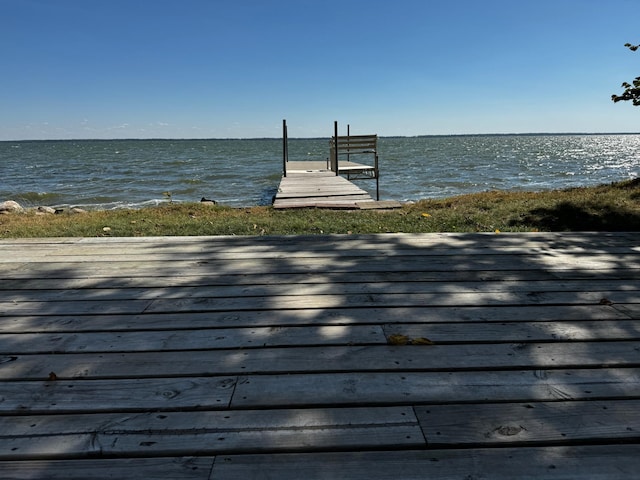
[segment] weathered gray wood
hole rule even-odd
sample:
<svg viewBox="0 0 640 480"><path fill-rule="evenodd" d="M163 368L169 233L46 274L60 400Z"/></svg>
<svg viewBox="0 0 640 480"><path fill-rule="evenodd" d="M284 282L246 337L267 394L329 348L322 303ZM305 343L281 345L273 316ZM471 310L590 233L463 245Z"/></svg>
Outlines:
<svg viewBox="0 0 640 480"><path fill-rule="evenodd" d="M70 301L44 302L40 301L24 301L20 302L6 301L0 302L0 316L7 315L28 315L32 314L36 315L41 314L58 315L83 315L95 313L100 314L139 314L145 311L151 304L153 300L128 300L124 302L120 299L106 300Z"/></svg>
<svg viewBox="0 0 640 480"><path fill-rule="evenodd" d="M633 304L618 304L614 306L615 309L623 313L636 320L640 320L640 305L637 303Z"/></svg>
<svg viewBox="0 0 640 480"><path fill-rule="evenodd" d="M127 268L114 265L104 262L105 268L77 264L62 271L53 268L48 264L32 264L12 273L10 277L0 275L0 290L44 288L54 282L61 288L108 287L112 286L151 287L214 285L234 284L241 285L276 283L319 283L323 280L328 284L336 283L391 282L395 279L422 281L446 281L459 282L484 280L514 282L550 280L572 280L587 281L592 279L635 282L640 274L640 269L627 269L593 270L577 268L556 270L527 268L520 270L507 270L498 268L490 270L476 269L464 271L457 269L446 269L438 263L422 271L414 264L413 269L400 269L396 266L394 271L385 271L380 268L366 270L359 267L354 272L318 270L310 268L286 271L278 264L270 265L270 271L263 267L263 271L254 268L245 272L219 271L214 268L204 268L207 264L192 265L188 268L177 269L172 261L158 264L142 262L137 269L132 265Z"/></svg>
<svg viewBox="0 0 640 480"><path fill-rule="evenodd" d="M129 352L125 353L33 355L0 355L0 378L28 380L46 379L51 371L62 379L85 378L118 378L172 376L231 375L251 373L383 371L395 370L410 371L426 371L472 369L525 368L557 368L578 366L609 367L632 366L640 363L640 342L622 341L618 342L574 342L565 344L541 343L443 345L371 346L346 346L270 348L235 350L191 351L187 356L182 352L168 351L159 356L157 352Z"/></svg>
<svg viewBox="0 0 640 480"><path fill-rule="evenodd" d="M311 189L305 188L294 188L281 192L280 199L292 201L302 197L307 200L311 198L316 199L324 199L327 201L331 201L335 197L343 197L348 196L349 200L354 196L358 196L364 200L371 197L366 192L360 189L355 189L340 187L323 187L319 185ZM336 198L336 200L343 200L340 198Z"/></svg>
<svg viewBox="0 0 640 480"><path fill-rule="evenodd" d="M360 452L284 455L257 455L219 456L214 466L211 480L239 480L292 479L325 480L341 478L356 480L384 479L389 480L422 480L431 478L443 480L478 479L511 480L515 478L526 479L562 480L581 478L609 480L626 480L636 477L640 466L640 445L598 446L485 449L470 450L466 449L374 452Z"/></svg>
<svg viewBox="0 0 640 480"><path fill-rule="evenodd" d="M631 258L614 259L599 257L581 259L572 257L558 258L548 264L540 263L535 255L487 255L480 257L436 256L423 258L412 256L370 256L353 258L346 254L340 256L299 257L274 259L238 259L233 261L221 259L192 260L184 259L169 260L125 261L118 257L96 263L92 262L90 256L79 262L59 263L35 262L24 265L11 273L12 278L46 276L54 278L80 277L147 276L157 274L162 276L189 275L236 275L266 273L323 273L330 271L334 273L375 272L496 271L510 272L528 270L543 270L554 273L567 274L567 270L583 272L590 271L593 278L600 272L615 279L614 272L619 270L623 276L628 271L640 271L640 260Z"/></svg>
<svg viewBox="0 0 640 480"><path fill-rule="evenodd" d="M0 385L0 414L11 414L79 412L138 411L163 409L167 410L188 408L209 409L219 409L228 408L236 383L236 377L166 378L151 379L137 378L122 380L94 380L72 381L61 380L49 381L48 376L38 381L24 382L12 382L3 376Z"/></svg>
<svg viewBox="0 0 640 480"><path fill-rule="evenodd" d="M288 172L287 176L282 177L273 205L274 208L334 207L349 208L358 208L357 201L372 201L370 195L344 178L336 175L332 172L316 171L308 171L303 173Z"/></svg>
<svg viewBox="0 0 640 480"><path fill-rule="evenodd" d="M418 427L418 420L412 407L367 407L363 408L279 409L275 410L206 411L173 412L169 411L157 411L138 413L108 413L65 415L34 415L26 417L0 417L0 434L4 437L35 437L56 434L100 433L113 434L128 434L146 431L178 435L193 433L216 433L249 430L273 430L327 428L353 428L404 426Z"/></svg>
<svg viewBox="0 0 640 480"><path fill-rule="evenodd" d="M387 281L354 283L346 282L329 284L323 283L287 283L285 279L275 284L244 285L218 285L212 290L211 285L115 288L103 285L98 288L84 288L78 289L60 288L59 279L57 288L30 290L26 289L12 290L0 290L0 300L10 299L12 303L31 301L86 300L143 299L249 297L261 296L265 297L282 296L304 296L336 294L402 294L417 295L425 293L435 293L445 295L456 295L462 293L486 293L490 292L515 293L524 293L528 296L541 295L563 291L615 291L636 293L640 298L640 285L626 280L593 280L577 281L573 280L519 281L473 281L452 283L435 281L410 281L411 275L407 275L404 281L391 282Z"/></svg>
<svg viewBox="0 0 640 480"><path fill-rule="evenodd" d="M245 452L302 451L326 448L347 448L360 449L404 446L408 448L424 447L426 443L412 409L407 407L385 408L322 409L222 412L159 412L140 414L122 414L33 417L8 421L0 417L1 436L0 449L0 460L14 459L18 456L27 459L81 457L89 454L135 456L177 456L191 453L212 454L223 452ZM52 436L63 439L63 442L50 442Z"/></svg>
<svg viewBox="0 0 640 480"><path fill-rule="evenodd" d="M508 247L517 248L527 252L537 247L549 252L575 251L598 253L614 248L625 247L629 253L639 253L637 242L637 232L550 232L502 233L497 235L492 232L478 233L464 233L443 232L430 234L414 234L402 233L357 235L349 237L349 245L360 247L364 245L385 244L392 246L406 245L462 251L470 247L486 246L498 250ZM91 245L128 245L134 248L145 249L151 244L158 247L191 245L201 249L208 249L218 246L227 247L277 245L295 245L300 242L327 245L345 238L341 235L325 235L323 236L272 236L264 237L242 236L132 237L37 238L11 239L0 239L0 244L4 248L31 248L38 252L44 247L64 250ZM8 260L3 257L0 262Z"/></svg>
<svg viewBox="0 0 640 480"><path fill-rule="evenodd" d="M510 272L354 272L347 276L343 274L327 272L321 273L277 273L261 272L237 275L213 273L207 276L192 275L188 271L178 276L112 276L90 277L74 276L72 272L66 278L42 278L38 276L29 278L5 278L0 283L0 294L9 290L38 290L59 289L66 290L100 288L155 288L212 286L254 286L273 285L276 289L279 284L295 285L302 284L322 284L326 288L337 288L341 285L353 283L358 284L409 282L460 282L483 281L491 282L500 281L516 283L521 282L536 282L558 280L557 276L541 271L530 270L515 274ZM611 277L612 282L619 282L619 272ZM592 274L580 280L591 280ZM601 282L607 281L606 275L602 277ZM577 281L574 275L569 281ZM211 288L210 292L218 291Z"/></svg>
<svg viewBox="0 0 640 480"><path fill-rule="evenodd" d="M51 333L0 334L0 351L15 353L110 352L157 351L177 350L184 351L192 350L311 345L329 345L386 344L386 338L380 326L328 326L315 327L266 327L227 329L195 330L181 330L129 332Z"/></svg>
<svg viewBox="0 0 640 480"><path fill-rule="evenodd" d="M325 194L329 196L342 193L343 194L366 194L366 192L352 184L344 182L337 183L332 179L335 177L329 177L320 181L316 181L311 184L305 182L281 184L279 193L282 198L290 197L295 198L299 195L304 196L316 193L320 193L322 197ZM339 179L342 177L336 177Z"/></svg>
<svg viewBox="0 0 640 480"><path fill-rule="evenodd" d="M468 324L452 323L410 324L389 324L384 327L387 337L394 335L406 336L409 340L414 339L426 339L435 343L484 342L522 342L592 340L596 341L605 340L640 340L640 326L632 320L616 321L596 320L598 321L550 322L500 322Z"/></svg>
<svg viewBox="0 0 640 480"><path fill-rule="evenodd" d="M465 240L465 234L432 234L425 236L402 234L379 234L370 235L349 236L346 243L344 236L336 235L281 237L157 237L127 238L109 237L100 239L100 243L93 242L89 239L79 239L74 243L49 244L33 242L28 244L0 242L4 255L0 259L0 265L45 261L62 261L83 257L94 257L155 258L167 260L185 258L239 258L321 256L342 252L357 256L372 255L396 256L403 255L423 256L460 255L492 255L543 254L554 256L563 255L586 256L620 254L633 255L638 251L632 240L604 246L596 242L580 245L570 242L557 243L554 236L538 238L532 236L537 234L512 234L492 235L474 234L471 241ZM304 242L308 249L300 249L297 242ZM148 247L152 241L154 245L152 252ZM102 244L110 245L107 250Z"/></svg>
<svg viewBox="0 0 640 480"><path fill-rule="evenodd" d="M160 351L175 350L183 351L209 349L294 346L387 344L394 335L406 336L408 342L426 340L439 344L454 343L478 343L607 340L640 340L640 329L634 321L599 321L562 322L485 323L467 324L456 323L444 324L387 324L384 333L382 327L365 325L306 327L268 327L198 330L177 330L114 332L42 333L0 334L0 351L16 354Z"/></svg>
<svg viewBox="0 0 640 480"><path fill-rule="evenodd" d="M594 478L600 471L607 479L616 467L638 469L636 412L640 401L639 355L640 251L635 233L536 233L528 234L460 234L274 237L105 238L0 240L0 440L0 477L20 474L19 466L39 468L35 458L48 458L49 478L74 478L68 473L93 463L74 459L89 455L114 457L97 464L91 478L107 477L105 465L130 478L153 477L156 463L132 462L123 474L124 457L155 457L168 465L182 456L205 455L209 469L217 452L216 466L232 470L214 470L213 476L306 475L305 467L322 463L331 478L339 477L325 458L340 458L368 478L384 476L386 462L404 458L422 476L513 478L513 467L532 477ZM389 345L392 333L431 340L435 345ZM372 457L336 451L376 449ZM171 478L183 465L179 460L161 476ZM408 478L402 467L388 470L391 478ZM423 430L433 446L424 451ZM412 412L421 413L422 430ZM519 447L482 449L482 445ZM576 449L575 442L595 445ZM260 456L228 454L263 452Z"/></svg>
<svg viewBox="0 0 640 480"><path fill-rule="evenodd" d="M5 461L0 466L3 480L110 480L117 479L172 480L209 480L215 457L175 457L175 458L89 459L48 461Z"/></svg>
<svg viewBox="0 0 640 480"><path fill-rule="evenodd" d="M455 446L476 445L566 443L586 442L611 443L622 441L640 440L640 400L612 400L603 401L532 402L517 404L444 405L418 406L415 410L428 442L433 447L449 445Z"/></svg>
<svg viewBox="0 0 640 480"><path fill-rule="evenodd" d="M153 251L143 247L146 243L135 244L124 240L107 242L108 250L92 243L83 243L52 248L40 245L11 247L1 244L6 255L0 261L2 266L18 263L72 261L85 260L90 261L90 257L101 259L112 258L173 260L191 258L195 260L217 258L281 258L327 256L334 257L342 252L357 256L423 256L427 257L471 255L476 256L494 255L509 256L518 255L537 256L538 261L572 258L582 259L599 258L613 261L633 258L636 252L632 246L618 245L602 248L581 248L568 245L556 248L542 242L531 241L521 236L518 242L484 241L480 238L474 238L472 242L465 242L444 238L442 243L420 243L401 237L386 236L382 234L380 238L364 235L351 238L346 243L339 235L303 237L299 240L309 244L309 248L301 250L289 239L281 237L225 237L225 243L213 243L199 244L183 240L159 239ZM254 239L254 248L248 243L248 239Z"/></svg>
<svg viewBox="0 0 640 480"><path fill-rule="evenodd" d="M284 201L278 203L278 206L273 208L318 208L341 209L352 209L359 208L358 204L363 201L369 201L366 196L353 196L350 198L345 197L343 198L313 197L292 201L282 200Z"/></svg>
<svg viewBox="0 0 640 480"><path fill-rule="evenodd" d="M640 303L640 291L629 292L600 290L584 292L535 292L531 294L522 292L457 293L449 295L442 293L404 294L375 294L324 295L302 297L285 295L274 297L257 297L248 302L242 299L227 298L169 299L159 299L151 301L145 312L158 312L245 310L314 308L319 309L369 307L379 304L394 307L433 306L519 305L546 304L554 305L558 304L597 305L604 299L614 303ZM18 314L29 314L44 307L38 302L27 302L20 304L0 303L0 311L14 312ZM65 313L65 304L69 307L69 313L81 313L86 308L90 312L98 308L90 302L60 302L59 308L54 311ZM115 308L109 304L109 308Z"/></svg>
<svg viewBox="0 0 640 480"><path fill-rule="evenodd" d="M321 309L347 307L367 307L383 304L390 307L504 305L559 304L596 305L602 302L629 304L640 304L640 291L612 290L592 290L585 292L520 292L500 292L496 291L482 292L390 293L293 295L218 297L199 297L207 292L196 288L193 295L180 296L175 292L165 297L159 292L148 291L149 299L144 299L148 294L144 292L139 295L139 300L128 298L126 292L115 294L113 298L68 300L66 294L59 300L48 302L16 295L17 299L8 301L0 301L0 315L28 315L42 313L71 315L97 313L128 314L195 311L250 310L316 308Z"/></svg>
<svg viewBox="0 0 640 480"><path fill-rule="evenodd" d="M231 405L232 408L254 408L265 406L344 405L444 403L474 403L510 401L515 402L618 398L630 397L637 398L640 387L640 370L636 368L608 368L604 369L563 369L553 370L438 372L343 373L306 375L302 374L260 376L255 374L239 380Z"/></svg>
<svg viewBox="0 0 640 480"><path fill-rule="evenodd" d="M320 170L329 171L328 161L308 160L303 161L287 161L287 174L296 173L296 171L305 172L311 170Z"/></svg>
<svg viewBox="0 0 640 480"><path fill-rule="evenodd" d="M169 250L211 252L229 249L248 252L252 246L259 251L267 251L280 245L287 250L302 241L324 250L332 250L332 246L340 245L344 248L364 249L383 248L421 248L428 255L430 251L458 253L484 249L495 251L547 253L551 254L572 252L585 254L618 253L638 253L636 232L564 232L494 233L443 233L429 234L386 233L351 236L346 243L344 236L339 234L318 236L311 235L258 237L252 236L200 236L178 237L104 237L20 239L0 239L0 245L8 251L33 253L34 258L56 252L73 252L94 249L93 254L103 250L102 245L121 246L132 252L144 252L151 245L160 251ZM11 258L2 257L1 262L12 262Z"/></svg>
<svg viewBox="0 0 640 480"><path fill-rule="evenodd" d="M422 324L443 323L529 322L534 321L549 322L561 320L627 320L633 317L613 305L553 305L545 306L532 305L528 306L442 307L388 307L347 309L320 309L213 312L151 313L135 315L109 315L93 314L88 316L78 315L14 316L1 318L0 333L111 331L128 331L171 330L179 326L185 329L208 328L296 326L315 325L401 324L412 323Z"/></svg>
<svg viewBox="0 0 640 480"><path fill-rule="evenodd" d="M3 445L0 449L0 460L55 458L63 458L80 454L84 456L113 455L126 457L132 455L149 456L182 456L186 454L215 455L222 453L265 452L294 452L332 449L343 450L347 449L358 450L384 447L389 448L403 447L408 448L423 447L425 444L419 427L393 425L387 426L363 426L348 425L336 427L293 428L280 430L254 429L216 432L202 431L173 433L146 431L127 433L78 434L59 435L60 441L52 444L51 437L27 437L3 440ZM11 450L3 455L4 445Z"/></svg>

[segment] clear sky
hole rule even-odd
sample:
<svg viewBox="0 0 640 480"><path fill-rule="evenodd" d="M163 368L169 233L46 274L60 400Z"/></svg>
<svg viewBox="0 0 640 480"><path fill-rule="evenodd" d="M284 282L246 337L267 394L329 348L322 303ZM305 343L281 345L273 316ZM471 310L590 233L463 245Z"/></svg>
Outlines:
<svg viewBox="0 0 640 480"><path fill-rule="evenodd" d="M620 84L640 75L640 52L626 50L624 43L640 43L639 0L25 0L0 0L0 140L108 138L236 138L281 136L282 119L287 119L290 137L324 137L332 135L334 119L353 133L407 136L437 134L571 132L640 132L640 107L610 101L611 93L621 93Z"/></svg>

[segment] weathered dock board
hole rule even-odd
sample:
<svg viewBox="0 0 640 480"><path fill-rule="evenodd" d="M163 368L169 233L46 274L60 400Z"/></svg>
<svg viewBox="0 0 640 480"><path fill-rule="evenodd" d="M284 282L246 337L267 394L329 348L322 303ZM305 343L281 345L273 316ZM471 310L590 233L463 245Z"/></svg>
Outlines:
<svg viewBox="0 0 640 480"><path fill-rule="evenodd" d="M273 205L276 208L303 208L308 207L357 209L360 202L373 202L372 197L365 191L346 179L330 171L322 170L303 170L293 167L281 180Z"/></svg>
<svg viewBox="0 0 640 480"><path fill-rule="evenodd" d="M636 478L640 469L640 251L636 233L453 234L289 237L187 237L0 240L0 477L4 480L142 478L149 479L370 478L546 478Z"/></svg>

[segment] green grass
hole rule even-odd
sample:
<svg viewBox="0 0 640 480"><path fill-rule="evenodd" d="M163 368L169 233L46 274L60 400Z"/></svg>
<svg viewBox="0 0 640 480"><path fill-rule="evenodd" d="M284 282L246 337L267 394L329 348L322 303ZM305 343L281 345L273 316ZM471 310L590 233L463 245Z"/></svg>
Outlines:
<svg viewBox="0 0 640 480"><path fill-rule="evenodd" d="M354 234L396 232L415 233L439 232L586 231L640 231L640 179L600 186L541 192L515 192L493 191L436 200L425 200L393 210L361 211L314 209L276 210L270 207L235 208L204 205L199 203L181 204L175 203L137 210L94 211L81 214L37 215L34 211L0 216L0 238L189 235L283 235L306 234Z"/></svg>

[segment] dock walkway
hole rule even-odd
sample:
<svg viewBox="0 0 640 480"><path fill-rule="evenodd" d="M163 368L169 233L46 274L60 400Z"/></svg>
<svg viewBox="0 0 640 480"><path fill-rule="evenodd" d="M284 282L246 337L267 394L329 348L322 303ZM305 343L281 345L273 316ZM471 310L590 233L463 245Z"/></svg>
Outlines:
<svg viewBox="0 0 640 480"><path fill-rule="evenodd" d="M275 209L292 208L303 208L307 207L359 209L361 204L369 205L375 202L368 193L343 177L336 174L327 168L326 162L320 161L302 161L300 162L288 162L287 175L282 177L273 205Z"/></svg>
<svg viewBox="0 0 640 480"><path fill-rule="evenodd" d="M527 234L398 234L357 236L92 238L0 240L0 476L3 480L140 478L170 480L279 479L570 478L630 479L638 476L640 461L640 255L636 233L535 233Z"/></svg>
<svg viewBox="0 0 640 480"><path fill-rule="evenodd" d="M346 136L338 136L338 124L334 121L334 135L330 140L330 156L325 160L289 161L288 146L288 138L286 120L283 120L283 175L273 202L273 207L277 209L298 208L385 209L402 207L399 201L379 201L379 173L377 148L378 140L377 135L350 135L348 126ZM353 184L350 180L375 180L377 198L373 200L369 193ZM371 159L371 164L365 164L352 161L352 158L364 157Z"/></svg>

